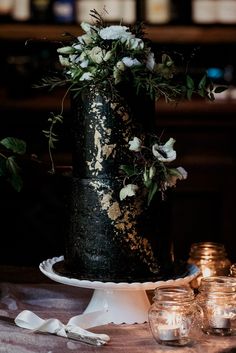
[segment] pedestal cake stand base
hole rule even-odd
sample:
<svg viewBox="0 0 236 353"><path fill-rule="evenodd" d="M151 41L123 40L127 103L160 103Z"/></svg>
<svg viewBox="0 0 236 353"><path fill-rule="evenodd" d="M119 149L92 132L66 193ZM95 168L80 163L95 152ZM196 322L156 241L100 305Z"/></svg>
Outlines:
<svg viewBox="0 0 236 353"><path fill-rule="evenodd" d="M150 306L150 302L146 293L147 290L152 290L162 285L167 284L186 285L199 275L200 271L195 265L187 265L187 276L175 279L171 279L164 281L138 283L140 282L127 283L121 282L120 283L82 280L67 277L60 275L53 270L53 265L58 262L64 260L64 256L61 256L43 261L39 266L41 272L54 281L67 285L85 288L94 289L92 297L87 307L84 312L84 314L91 313L98 311L103 311L102 320L99 325L111 323L118 324L127 323L125 324L145 323L148 319L148 310Z"/></svg>

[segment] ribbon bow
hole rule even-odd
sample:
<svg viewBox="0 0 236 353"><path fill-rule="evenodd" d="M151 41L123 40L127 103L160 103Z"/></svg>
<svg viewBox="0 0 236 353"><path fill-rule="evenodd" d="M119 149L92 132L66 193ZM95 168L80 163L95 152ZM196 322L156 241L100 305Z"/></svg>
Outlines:
<svg viewBox="0 0 236 353"><path fill-rule="evenodd" d="M109 335L103 334L96 334L89 331L83 327L89 327L89 323L90 323L92 319L94 323L94 317L96 314L97 320L96 325L101 321L101 317L106 313L103 311L99 311L91 313L75 316L70 319L66 325L59 320L54 318L50 318L45 320L41 318L34 313L28 310L25 310L19 313L15 319L15 324L20 327L32 330L34 332L38 331L53 334L64 337L66 337L81 341L87 343L97 345L102 345L107 343L110 339Z"/></svg>

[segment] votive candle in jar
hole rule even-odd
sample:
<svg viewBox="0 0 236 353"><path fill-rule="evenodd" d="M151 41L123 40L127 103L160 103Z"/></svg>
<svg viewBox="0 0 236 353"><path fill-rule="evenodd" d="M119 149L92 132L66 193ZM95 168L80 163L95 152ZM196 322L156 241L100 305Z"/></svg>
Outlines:
<svg viewBox="0 0 236 353"><path fill-rule="evenodd" d="M230 271L231 262L227 257L227 253L224 245L220 243L212 242L198 242L191 245L189 256L188 263L196 265L200 269L201 273L193 284L194 287L198 288L202 277L217 276L225 276L229 275Z"/></svg>
<svg viewBox="0 0 236 353"><path fill-rule="evenodd" d="M197 296L197 302L202 310L202 329L205 333L214 335L227 336L232 335L236 333L236 279L228 276L209 276L211 277L202 278L199 288L199 293Z"/></svg>
<svg viewBox="0 0 236 353"><path fill-rule="evenodd" d="M230 268L230 276L232 277L236 277L236 263L233 263Z"/></svg>
<svg viewBox="0 0 236 353"><path fill-rule="evenodd" d="M163 285L155 289L154 294L153 303L149 309L148 316L149 325L153 336L159 344L173 346L184 346L192 342L191 334L197 313L195 302L194 293L192 289L188 286Z"/></svg>

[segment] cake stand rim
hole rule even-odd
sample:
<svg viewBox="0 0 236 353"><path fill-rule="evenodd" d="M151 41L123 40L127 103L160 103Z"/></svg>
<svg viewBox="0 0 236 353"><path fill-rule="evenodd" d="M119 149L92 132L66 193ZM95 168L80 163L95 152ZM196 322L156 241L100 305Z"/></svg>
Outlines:
<svg viewBox="0 0 236 353"><path fill-rule="evenodd" d="M64 284L84 288L91 289L114 290L152 290L159 286L168 284L173 285L185 285L189 283L194 279L200 274L200 269L196 265L192 264L187 264L188 275L184 277L174 278L176 279L161 280L153 282L134 282L130 283L122 282L113 282L109 281L105 282L94 280L95 281L89 280L79 279L71 277L64 276L56 273L53 269L53 265L58 262L64 260L64 256L62 254L61 256L50 258L41 262L39 266L40 271L46 276L54 281Z"/></svg>

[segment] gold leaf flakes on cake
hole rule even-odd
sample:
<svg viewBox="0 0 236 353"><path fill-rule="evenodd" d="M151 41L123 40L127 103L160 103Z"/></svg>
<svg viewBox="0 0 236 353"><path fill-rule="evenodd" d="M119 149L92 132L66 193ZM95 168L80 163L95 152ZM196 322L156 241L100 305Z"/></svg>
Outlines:
<svg viewBox="0 0 236 353"><path fill-rule="evenodd" d="M102 152L101 141L101 135L99 131L97 130L95 130L94 139L94 143L97 149L97 153L96 160L98 163L101 163L103 160L101 156Z"/></svg>
<svg viewBox="0 0 236 353"><path fill-rule="evenodd" d="M101 190L102 189L104 188L104 184L102 183L96 182L92 182L89 184L93 186L95 190L97 190L99 196L100 196L99 200L101 205L102 210L106 210L108 216L113 222L121 216L120 206L119 208L119 203L115 201L113 203L112 198L112 190L109 189L105 194L104 190Z"/></svg>
<svg viewBox="0 0 236 353"><path fill-rule="evenodd" d="M114 226L115 232L115 236L121 243L125 243L129 247L131 251L137 254L141 260L149 266L150 270L154 272L157 267L154 255L150 244L147 238L143 238L143 237L137 234L136 223L135 219L142 211L142 198L135 200L132 206L130 205L121 205L115 200L113 198L114 193L112 189L102 182L100 181L91 181L90 184L97 192L101 206L102 210L106 211L108 216L111 220Z"/></svg>
<svg viewBox="0 0 236 353"><path fill-rule="evenodd" d="M100 186L101 188L102 184L100 181L90 181L89 185L93 187L94 190L98 190L99 188Z"/></svg>
<svg viewBox="0 0 236 353"><path fill-rule="evenodd" d="M110 136L112 131L112 129L110 128L106 128L103 130L105 130L107 135Z"/></svg>
<svg viewBox="0 0 236 353"><path fill-rule="evenodd" d="M123 122L128 122L130 119L130 117L128 113L123 106L120 105L120 103L112 102L111 103L111 107L115 112L116 114L122 118Z"/></svg>
<svg viewBox="0 0 236 353"><path fill-rule="evenodd" d="M100 202L103 210L107 210L110 205L111 199L112 199L111 194L107 193L108 194L104 194L101 199Z"/></svg>
<svg viewBox="0 0 236 353"><path fill-rule="evenodd" d="M87 164L90 171L91 171L95 168L92 167L92 162L88 161L86 161L86 165Z"/></svg>
<svg viewBox="0 0 236 353"><path fill-rule="evenodd" d="M121 213L120 208L118 202L113 202L108 209L107 212L109 218L114 221L120 217Z"/></svg>
<svg viewBox="0 0 236 353"><path fill-rule="evenodd" d="M121 213L120 208L118 202L112 202L112 197L111 193L107 193L101 196L100 202L103 210L106 210L107 212L108 217L113 221L114 221L121 216Z"/></svg>
<svg viewBox="0 0 236 353"><path fill-rule="evenodd" d="M116 146L116 144L112 144L108 145L107 144L103 146L102 147L102 153L105 157L106 160L110 155L111 155L114 150Z"/></svg>
<svg viewBox="0 0 236 353"><path fill-rule="evenodd" d="M114 226L117 231L117 236L120 240L125 242L129 247L131 251L137 253L141 260L148 265L151 271L156 268L156 261L150 244L147 238L142 238L144 237L138 235L137 232L135 219L142 211L142 199L138 200L136 199L133 205L125 206L121 209L122 215L115 223Z"/></svg>

